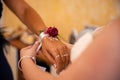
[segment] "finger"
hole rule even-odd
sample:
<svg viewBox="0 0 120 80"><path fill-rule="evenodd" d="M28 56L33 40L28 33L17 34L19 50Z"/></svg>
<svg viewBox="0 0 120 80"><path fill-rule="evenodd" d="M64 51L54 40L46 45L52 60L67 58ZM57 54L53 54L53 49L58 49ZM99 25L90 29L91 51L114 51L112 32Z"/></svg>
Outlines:
<svg viewBox="0 0 120 80"><path fill-rule="evenodd" d="M28 49L32 47L32 45L31 45L27 47L25 48Z"/></svg>
<svg viewBox="0 0 120 80"><path fill-rule="evenodd" d="M33 50L37 51L38 47L40 44L40 43L41 42L37 41L33 44L32 49L35 49Z"/></svg>
<svg viewBox="0 0 120 80"><path fill-rule="evenodd" d="M60 53L59 55L60 52L56 49L57 50L54 50L50 49L52 50L48 52L52 57L53 55L53 59L54 57L56 67L58 70L62 68L63 66L62 62L63 63Z"/></svg>
<svg viewBox="0 0 120 80"><path fill-rule="evenodd" d="M49 52L44 49L46 48L42 49L42 54L46 57L48 61L46 61L53 65L54 63L55 65L55 61L53 57L54 56L51 56Z"/></svg>
<svg viewBox="0 0 120 80"><path fill-rule="evenodd" d="M52 56L53 56L53 57L55 60L55 64L54 65L56 66L57 72L60 72L63 68L64 67L62 57L61 59L61 55L58 49L56 48L58 47L53 48L53 46L49 51L48 53Z"/></svg>
<svg viewBox="0 0 120 80"><path fill-rule="evenodd" d="M70 60L70 56L69 53L70 55L70 50L66 47L64 47L64 52L63 57L64 57L66 61L65 60L65 64L64 68L66 68L68 65Z"/></svg>
<svg viewBox="0 0 120 80"><path fill-rule="evenodd" d="M32 45L31 45L29 46L28 46L22 49L28 49L32 47Z"/></svg>
<svg viewBox="0 0 120 80"><path fill-rule="evenodd" d="M70 51L69 50L65 50L67 51L65 55L64 53L64 57L66 58L66 62L65 65L66 63L65 68L69 65L70 61Z"/></svg>
<svg viewBox="0 0 120 80"><path fill-rule="evenodd" d="M49 65L52 63L46 58L41 50L40 50L37 55L37 59L40 60L41 60L48 64Z"/></svg>
<svg viewBox="0 0 120 80"><path fill-rule="evenodd" d="M61 47L60 49L59 47L59 53L60 51L61 58L63 62L62 64L63 64L62 68L64 68L67 62L66 61L66 57L64 55L66 51L65 52L65 48Z"/></svg>
<svg viewBox="0 0 120 80"><path fill-rule="evenodd" d="M33 46L31 45L26 47L25 47L21 49L22 51L28 49L29 49Z"/></svg>
<svg viewBox="0 0 120 80"><path fill-rule="evenodd" d="M56 71L59 75L59 72L63 69L64 65L61 57L59 53L55 58L56 64L56 70L58 71Z"/></svg>

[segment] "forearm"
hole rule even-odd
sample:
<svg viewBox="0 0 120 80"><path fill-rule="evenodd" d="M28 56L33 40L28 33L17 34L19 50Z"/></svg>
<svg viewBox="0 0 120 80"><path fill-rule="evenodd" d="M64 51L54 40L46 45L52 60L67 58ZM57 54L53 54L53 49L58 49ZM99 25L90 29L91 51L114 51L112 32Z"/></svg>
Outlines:
<svg viewBox="0 0 120 80"><path fill-rule="evenodd" d="M23 0L3 0L10 10L14 13L15 13L15 14L28 28L32 31L38 34L39 34L39 30L44 30L46 27L44 23L38 13L30 6Z"/></svg>
<svg viewBox="0 0 120 80"><path fill-rule="evenodd" d="M40 29L41 30L45 30L47 28L41 18L36 12L34 12L36 11L31 8L29 7L25 9L23 14L22 18L20 18L23 22L25 24L29 27L29 29L33 31L35 33L39 34Z"/></svg>
<svg viewBox="0 0 120 80"><path fill-rule="evenodd" d="M22 68L23 72L24 75L26 80L55 80L55 77L46 72L45 72L38 68L32 60L33 59L27 58L23 59L23 61L21 63Z"/></svg>

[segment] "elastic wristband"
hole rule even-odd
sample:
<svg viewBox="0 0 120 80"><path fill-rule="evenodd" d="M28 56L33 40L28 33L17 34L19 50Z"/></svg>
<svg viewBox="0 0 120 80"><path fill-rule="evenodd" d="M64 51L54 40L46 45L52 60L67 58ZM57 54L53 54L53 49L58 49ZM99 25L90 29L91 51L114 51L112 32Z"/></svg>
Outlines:
<svg viewBox="0 0 120 80"><path fill-rule="evenodd" d="M39 35L41 40L45 37L50 35L43 33L45 32L41 32L40 35Z"/></svg>
<svg viewBox="0 0 120 80"><path fill-rule="evenodd" d="M36 65L36 61L35 57L31 56L23 56L23 58L22 56L18 62L18 68L21 72L22 70L21 65L21 61L25 58L31 58L34 62Z"/></svg>
<svg viewBox="0 0 120 80"><path fill-rule="evenodd" d="M42 46L42 42L41 42L44 37L48 36L50 35L43 33L45 32L41 32L39 35L40 39L40 44L37 49L37 53Z"/></svg>

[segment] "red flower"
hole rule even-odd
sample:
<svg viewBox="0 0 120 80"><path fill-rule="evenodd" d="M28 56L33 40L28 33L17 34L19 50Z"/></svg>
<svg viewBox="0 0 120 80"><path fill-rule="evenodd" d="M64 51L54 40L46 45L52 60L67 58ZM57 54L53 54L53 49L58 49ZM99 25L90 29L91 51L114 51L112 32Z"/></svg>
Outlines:
<svg viewBox="0 0 120 80"><path fill-rule="evenodd" d="M57 28L53 27L49 27L46 32L45 30L46 35L47 34L49 34L49 36L56 37L58 35L58 31Z"/></svg>

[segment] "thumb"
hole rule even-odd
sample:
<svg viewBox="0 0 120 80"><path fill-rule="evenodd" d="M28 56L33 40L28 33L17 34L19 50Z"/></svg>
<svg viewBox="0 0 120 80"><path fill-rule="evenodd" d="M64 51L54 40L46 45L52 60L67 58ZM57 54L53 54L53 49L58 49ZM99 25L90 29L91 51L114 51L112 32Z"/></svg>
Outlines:
<svg viewBox="0 0 120 80"><path fill-rule="evenodd" d="M40 44L39 40L38 42L37 40L32 47L34 51L35 50L36 51Z"/></svg>

